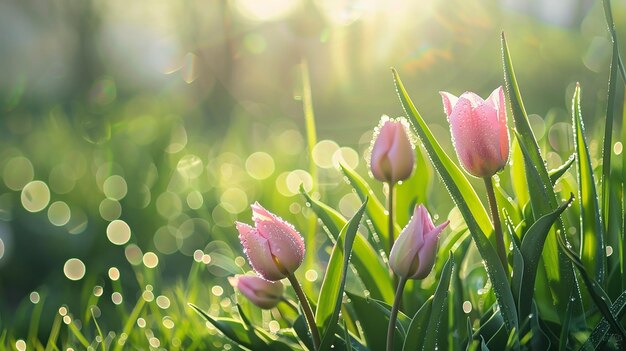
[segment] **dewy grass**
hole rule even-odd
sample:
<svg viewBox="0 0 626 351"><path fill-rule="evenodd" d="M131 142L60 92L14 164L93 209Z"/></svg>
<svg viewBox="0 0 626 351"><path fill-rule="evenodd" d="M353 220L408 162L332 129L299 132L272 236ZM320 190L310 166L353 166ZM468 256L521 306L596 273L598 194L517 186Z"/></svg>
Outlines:
<svg viewBox="0 0 626 351"><path fill-rule="evenodd" d="M367 54L334 68L319 64L326 46L336 48L338 38L350 49L360 42L382 46L358 20L376 17L355 8L334 17L319 3L266 9L237 0L221 7L220 13L236 12L211 31L228 33L230 47L217 48L212 40L173 64L161 56L154 58L159 70L182 76L185 88L134 99L117 77L80 70L93 81L80 86L81 98L28 107L29 91L48 91L43 74L37 86L26 80L16 83L6 97L0 83L0 118L3 122L0 155L0 350L95 350L375 350L622 350L625 344L626 286L626 208L624 143L626 110L621 94L626 82L614 18L621 22L625 9L605 0L594 8L604 11L608 33L568 59L583 62L590 72L579 81L562 81L558 96L573 92L572 105L531 94L549 78L527 73L543 63L554 42L535 21L529 34L504 36L491 20L481 33L495 49L457 58L457 51L422 50L412 59L388 61L397 65L388 81L373 83L387 87L385 96L352 98L349 94L367 86L352 86L360 67L372 65L371 76L386 73ZM247 52L266 65L265 49L289 57L270 37L257 34L257 26L290 38L296 72L286 70L272 82L260 81L260 72L226 66L245 60ZM444 11L432 8L451 33L463 33L462 42L474 43L475 32L463 27L480 20L479 12ZM597 93L586 95L585 85L607 78L594 72L608 73L608 91L601 91L598 108L587 110ZM299 75L295 91L303 106L283 97L293 95L275 87ZM20 291L17 282L51 271L59 274ZM219 70L200 69L212 51L225 53ZM98 20L82 22L82 12L72 15L82 35L97 28ZM373 133L380 110L404 111L406 117L384 118ZM455 77L438 74L439 82L427 74L443 61ZM89 41L78 35L76 43L84 54L77 64L89 59ZM29 30L17 37L23 50L34 45ZM12 5L2 5L0 28L13 15ZM591 11L580 28L586 34L598 15ZM463 67L476 60L489 68L475 73ZM303 12L307 21L281 21L289 13ZM227 283L232 276L252 278L248 286ZM105 34L97 50L105 59L110 49ZM215 120L232 116L231 125L221 130ZM504 71L502 82L480 81L481 76L497 76ZM343 49L328 57L347 60L350 50ZM342 105L346 99L351 109L329 109L325 102ZM282 114L277 122L266 123L261 115ZM502 67L495 66L498 41L502 51ZM469 91L487 93L501 84L487 100ZM194 104L173 92L200 97ZM269 102L272 90L281 90L277 102ZM55 77L66 71L51 63ZM443 94L443 107L435 90L455 91ZM241 224L249 220L251 203L254 226ZM364 33L348 36L354 26ZM315 34L317 18L325 23ZM268 102L253 101L256 93Z"/></svg>

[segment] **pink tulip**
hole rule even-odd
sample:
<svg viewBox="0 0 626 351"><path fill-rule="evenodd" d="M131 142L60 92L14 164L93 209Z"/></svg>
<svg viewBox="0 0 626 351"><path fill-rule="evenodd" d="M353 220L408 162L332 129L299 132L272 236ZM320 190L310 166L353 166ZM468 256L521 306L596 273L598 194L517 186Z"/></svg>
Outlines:
<svg viewBox="0 0 626 351"><path fill-rule="evenodd" d="M253 214L252 218L255 223L255 227L236 221L236 226L239 232L239 237L249 262L254 270L263 278L270 281L277 281L291 275L301 264L304 258L305 248L303 239L293 226L270 212L257 203L251 205Z"/></svg>
<svg viewBox="0 0 626 351"><path fill-rule="evenodd" d="M471 92L465 92L458 98L448 92L440 92L443 100L444 109L449 121L454 145L459 160L468 173L477 177L483 178L492 176L506 165L509 155L509 138L504 93L502 87L498 87L486 100Z"/></svg>
<svg viewBox="0 0 626 351"><path fill-rule="evenodd" d="M276 306L281 301L284 291L284 285L279 281L275 282L271 282L256 276L247 276L244 275L240 276L229 278L230 284L237 289L248 299L257 306L264 309L270 309Z"/></svg>
<svg viewBox="0 0 626 351"><path fill-rule="evenodd" d="M415 152L408 136L407 131L405 126L406 122L403 118L391 119L387 116L383 116L375 133L375 137L372 146L372 150L370 166L372 173L377 180L393 184L406 179L411 175L415 161Z"/></svg>
<svg viewBox="0 0 626 351"><path fill-rule="evenodd" d="M393 271L399 276L409 279L424 279L430 272L434 264L437 247L438 236L448 224L449 220L435 227L427 210L423 205L418 205L415 209L412 217L407 225L400 234L391 251L389 258L389 264Z"/></svg>

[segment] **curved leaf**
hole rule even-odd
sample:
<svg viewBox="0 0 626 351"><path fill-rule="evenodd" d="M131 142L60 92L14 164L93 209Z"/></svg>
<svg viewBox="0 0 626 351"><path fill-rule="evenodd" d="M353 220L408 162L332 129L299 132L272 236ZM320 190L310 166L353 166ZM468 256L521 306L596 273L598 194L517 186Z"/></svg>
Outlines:
<svg viewBox="0 0 626 351"><path fill-rule="evenodd" d="M534 218L538 218L551 212L558 207L557 200L547 169L536 139L529 123L517 82L505 36L503 31L501 38L502 53L503 57L504 76L518 140L524 154L528 192L530 196L530 201ZM543 260L546 273L556 308L562 318L565 312L570 296L575 293L574 285L575 283L573 271L571 265L558 249L556 235L548 235L543 253ZM564 227L559 218L556 226L564 233Z"/></svg>
<svg viewBox="0 0 626 351"><path fill-rule="evenodd" d="M346 279L353 245L368 199L366 198L360 208L350 220L343 227L335 245L334 245L322 284L319 295L315 317L315 322L320 330L320 334L322 338L321 342L320 349L324 350L330 346L335 336L335 329L341 307Z"/></svg>
<svg viewBox="0 0 626 351"><path fill-rule="evenodd" d="M375 249L371 245L363 235L359 232L354 239L353 256L351 262L355 268L359 277L370 292L371 297L390 303L393 301L394 293L392 286L392 281L387 266L383 263ZM345 226L347 222L342 215L335 210L320 201L311 198L302 188L299 190L318 217L331 233L335 235L332 239L336 241L341 228Z"/></svg>
<svg viewBox="0 0 626 351"><path fill-rule="evenodd" d="M422 348L428 326L428 321L431 315L433 300L433 296L431 296L420 308L415 314L410 323L404 343L403 347L403 351L408 351L421 350Z"/></svg>
<svg viewBox="0 0 626 351"><path fill-rule="evenodd" d="M367 182L348 166L341 164L340 166L341 170L357 193L362 202L367 198L369 199L366 209L367 216L370 219L375 231L380 237L381 244L387 254L391 251L388 245L389 241L388 224L388 217L386 213L385 208L377 198ZM400 232L401 228L395 224L394 231L396 234Z"/></svg>
<svg viewBox="0 0 626 351"><path fill-rule="evenodd" d="M554 211L539 218L527 231L522 241L520 250L523 260L523 272L521 276L515 274L512 283L512 288L518 300L518 314L523 322L531 313L532 300L534 295L535 284L535 280L545 240L552 226L559 217L562 212L570 205L573 200L573 194L569 199L561 205Z"/></svg>
<svg viewBox="0 0 626 351"><path fill-rule="evenodd" d="M433 297L432 308L424 341L422 350L436 350L441 345L438 345L438 340L441 333L440 327L443 311L446 306L448 293L450 282L454 268L454 255L450 252L449 257L443 269L440 280ZM444 334L447 334L447 326L443 326Z"/></svg>
<svg viewBox="0 0 626 351"><path fill-rule="evenodd" d="M602 284L606 269L605 250L603 238L604 227L601 218L591 159L585 138L580 106L580 85L577 83L572 102L572 123L574 127L574 137L577 159L578 192L580 203L580 216L581 250L580 257L588 272L593 272L595 280Z"/></svg>
<svg viewBox="0 0 626 351"><path fill-rule="evenodd" d="M467 179L441 147L410 99L397 72L392 69L397 91L402 104L413 126L424 146L432 162L444 183L450 195L462 214L484 262L488 274L492 282L497 301L504 318L505 324L508 332L519 329L515 304L508 282L508 278L492 243L485 234L486 232L493 237L493 227L483 205Z"/></svg>

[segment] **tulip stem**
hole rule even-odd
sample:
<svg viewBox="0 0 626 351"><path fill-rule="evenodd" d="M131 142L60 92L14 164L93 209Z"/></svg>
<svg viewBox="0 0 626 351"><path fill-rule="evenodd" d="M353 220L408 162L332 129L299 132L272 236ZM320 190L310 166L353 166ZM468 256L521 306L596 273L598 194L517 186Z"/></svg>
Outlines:
<svg viewBox="0 0 626 351"><path fill-rule="evenodd" d="M389 249L388 254L389 255L391 254L391 250L394 244L395 239L394 236L394 194L395 190L394 183L390 182L388 184L388 237L389 235L388 242L389 242L388 249ZM393 285L395 289L398 285L398 280L396 276L390 268L390 272L393 279Z"/></svg>
<svg viewBox="0 0 626 351"><path fill-rule="evenodd" d="M505 272L508 277L508 265L505 246L504 244L502 228L493 185L493 177L484 177L485 186L487 191L488 197L495 233L496 240L497 252L499 256Z"/></svg>
<svg viewBox="0 0 626 351"><path fill-rule="evenodd" d="M394 333L396 325L397 316L402 298L403 291L407 281L407 278L403 277L400 277L397 287L393 305L390 316L389 321L387 336L387 344L386 351L393 351Z"/></svg>
<svg viewBox="0 0 626 351"><path fill-rule="evenodd" d="M308 325L311 332L314 350L318 351L320 347L320 337L319 332L315 323L315 318L309 303L306 296L303 291L301 286L294 274L287 275L287 277L291 284L302 306L303 311Z"/></svg>

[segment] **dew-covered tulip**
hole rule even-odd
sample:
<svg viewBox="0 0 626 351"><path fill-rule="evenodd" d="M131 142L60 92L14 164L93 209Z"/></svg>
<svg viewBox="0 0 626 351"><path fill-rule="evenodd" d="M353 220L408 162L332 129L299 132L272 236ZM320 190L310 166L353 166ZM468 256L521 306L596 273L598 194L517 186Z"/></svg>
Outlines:
<svg viewBox="0 0 626 351"><path fill-rule="evenodd" d="M280 281L272 282L256 276L243 275L229 278L230 284L242 293L250 301L257 306L263 309L270 309L276 306L281 301L284 291L284 286Z"/></svg>
<svg viewBox="0 0 626 351"><path fill-rule="evenodd" d="M253 215L254 227L244 223L236 222L236 226L239 233L239 237L250 264L255 271L263 278L270 281L277 281L293 274L303 261L305 253L305 245L302 237L293 226L279 217L268 211L256 202L251 207Z"/></svg>
<svg viewBox="0 0 626 351"><path fill-rule="evenodd" d="M422 204L415 208L414 213L408 224L401 232L390 253L389 262L391 268L395 274L406 279L423 279L429 274L434 264L437 247L438 236L448 224L448 220L438 226L434 225L430 215L427 210Z"/></svg>
<svg viewBox="0 0 626 351"><path fill-rule="evenodd" d="M404 118L391 119L387 116L383 116L375 132L371 150L371 158L370 163L371 171L375 178L381 181L393 184L406 179L411 176L415 162L415 153L408 135L407 130L406 122Z"/></svg>
<svg viewBox="0 0 626 351"><path fill-rule="evenodd" d="M443 100L444 109L450 124L454 147L461 163L467 172L474 176L482 178L491 177L506 165L509 155L509 134L507 126L507 120L504 93L502 87L497 87L486 100L471 92L465 92L458 98L448 92L440 92Z"/></svg>

